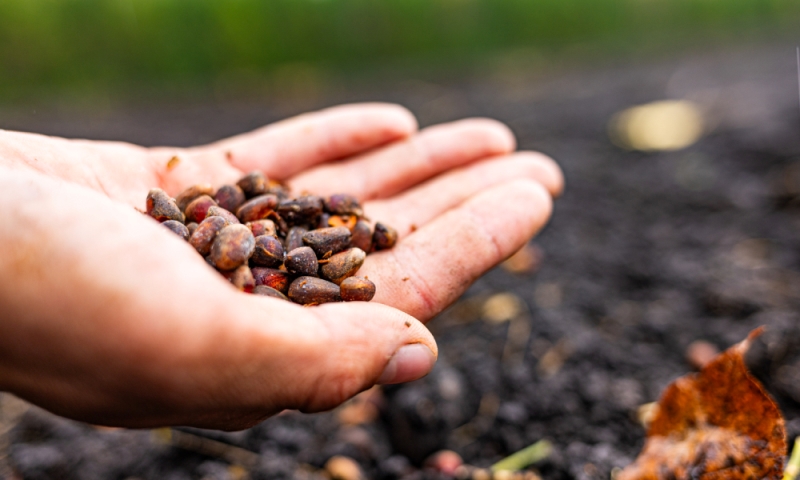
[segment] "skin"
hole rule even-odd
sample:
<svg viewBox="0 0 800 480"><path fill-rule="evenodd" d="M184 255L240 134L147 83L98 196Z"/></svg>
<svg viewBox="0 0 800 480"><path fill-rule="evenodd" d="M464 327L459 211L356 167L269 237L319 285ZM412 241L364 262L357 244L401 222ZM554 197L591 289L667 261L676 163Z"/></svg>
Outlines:
<svg viewBox="0 0 800 480"><path fill-rule="evenodd" d="M144 148L130 144L64 139L0 130L0 200L5 212L0 227L0 390L8 391L63 416L98 424L132 427L184 425L231 430L248 427L286 408L310 412L330 409L374 384L410 381L427 374L435 362L438 347L424 324L458 297L476 278L521 247L545 224L551 212L551 200L562 191L563 176L553 161L537 152L515 152L515 139L507 127L490 119L471 119L418 130L415 119L405 108L385 104L361 104L333 108L283 121L244 135L193 148ZM256 168L269 177L287 181L295 192L351 193L364 203L366 215L398 228L400 240L394 249L370 255L360 272L379 287L372 303L339 303L307 308L271 298L240 293L205 263L189 244L141 213L148 189L158 186L173 196L192 183L229 184Z"/></svg>

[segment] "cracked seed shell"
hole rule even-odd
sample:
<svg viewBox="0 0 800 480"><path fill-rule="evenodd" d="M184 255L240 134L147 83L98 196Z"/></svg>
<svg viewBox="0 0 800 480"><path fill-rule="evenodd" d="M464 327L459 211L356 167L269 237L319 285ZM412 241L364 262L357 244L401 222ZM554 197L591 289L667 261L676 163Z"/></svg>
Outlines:
<svg viewBox="0 0 800 480"><path fill-rule="evenodd" d="M354 275L363 264L367 254L363 250L356 248L351 248L330 257L327 262L321 265L319 270L322 277L336 284L341 284L344 279Z"/></svg>
<svg viewBox="0 0 800 480"><path fill-rule="evenodd" d="M174 200L161 189L156 188L149 190L146 200L146 213L155 219L160 222L164 222L168 220L172 220L184 223L185 219L184 215L180 210Z"/></svg>

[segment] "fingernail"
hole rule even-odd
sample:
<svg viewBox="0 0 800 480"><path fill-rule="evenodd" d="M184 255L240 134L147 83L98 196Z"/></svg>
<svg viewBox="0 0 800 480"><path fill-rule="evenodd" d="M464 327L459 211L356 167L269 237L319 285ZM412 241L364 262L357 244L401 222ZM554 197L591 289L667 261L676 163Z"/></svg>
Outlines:
<svg viewBox="0 0 800 480"><path fill-rule="evenodd" d="M436 359L432 351L426 346L422 344L412 344L404 346L397 350L388 363L377 382L379 384L394 384L412 381L420 378L428 374L435 364Z"/></svg>

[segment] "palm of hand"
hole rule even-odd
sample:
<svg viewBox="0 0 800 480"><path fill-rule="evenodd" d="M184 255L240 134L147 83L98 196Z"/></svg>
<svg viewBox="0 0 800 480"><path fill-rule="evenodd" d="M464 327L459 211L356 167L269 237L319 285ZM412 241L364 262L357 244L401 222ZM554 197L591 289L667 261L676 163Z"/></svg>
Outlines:
<svg viewBox="0 0 800 480"><path fill-rule="evenodd" d="M12 254L0 259L1 305L13 320L0 327L0 378L0 389L8 389L58 413L98 423L136 426L179 424L240 429L288 407L314 411L330 408L376 382L409 381L427 372L435 358L436 343L422 324L455 300L473 280L525 243L550 217L550 195L561 192L561 174L550 159L534 153L513 153L514 139L504 126L488 120L469 120L415 132L415 122L405 110L389 105L363 105L336 108L276 124L250 134L191 149L145 149L122 144L66 141L25 136L9 138L0 154L0 199L17 207L10 223L24 228L0 228L0 238ZM379 289L372 303L331 304L310 308L236 292L184 242L129 207L142 207L147 189L159 185L173 195L193 183L228 184L254 168L290 184L294 192L351 193L363 200L367 216L397 227L401 240L394 249L370 255L360 272L375 282ZM181 161L170 171L166 164L175 155Z"/></svg>

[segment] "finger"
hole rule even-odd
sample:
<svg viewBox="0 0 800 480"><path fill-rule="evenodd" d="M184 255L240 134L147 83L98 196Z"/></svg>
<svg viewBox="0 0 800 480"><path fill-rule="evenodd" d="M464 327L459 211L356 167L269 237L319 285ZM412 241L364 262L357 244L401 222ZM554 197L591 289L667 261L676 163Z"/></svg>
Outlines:
<svg viewBox="0 0 800 480"><path fill-rule="evenodd" d="M530 179L542 184L554 196L558 196L562 192L564 183L563 175L555 162L545 155L534 152L520 152L509 155L486 160L440 175L423 184L388 199L369 202L365 206L369 218L379 219L397 229L401 238L417 228L426 224L444 212L457 206L470 197L496 185L516 179Z"/></svg>
<svg viewBox="0 0 800 480"><path fill-rule="evenodd" d="M375 103L367 103L335 107L290 119L204 147L200 150L228 160L233 166L243 171L260 170L273 179L285 179L316 164L350 156L411 135L417 128L416 120L409 111L398 105Z"/></svg>
<svg viewBox="0 0 800 480"><path fill-rule="evenodd" d="M442 172L488 157L509 153L515 148L515 137L503 123L488 119L469 119L427 128L411 138L355 158L319 166L292 178L290 183L295 191L312 191L321 196L344 191L364 200L389 197Z"/></svg>
<svg viewBox="0 0 800 480"><path fill-rule="evenodd" d="M374 300L397 308L425 322L457 299L472 282L485 272L517 250L544 226L551 213L552 203L550 194L540 183L525 179L499 184L471 198L458 207L448 211L404 239L393 248L369 256L358 275L367 276L380 286Z"/></svg>
<svg viewBox="0 0 800 480"><path fill-rule="evenodd" d="M427 374L435 362L438 350L432 335L419 321L396 309L376 303L344 303L305 308L284 302L256 297L239 298L243 308L237 319L242 323L219 332L217 342L229 342L236 348L226 348L209 364L220 367L201 374L218 382L217 388L228 396L222 401L253 412L252 416L242 415L242 421L259 421L267 413L276 413L284 409L296 409L306 412L328 410L377 383L398 383L417 379Z"/></svg>

